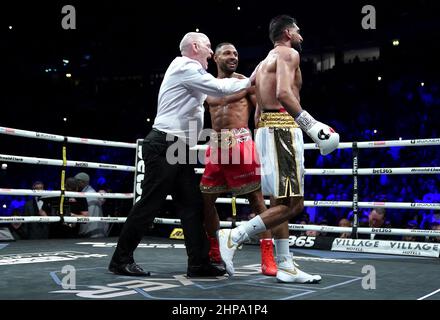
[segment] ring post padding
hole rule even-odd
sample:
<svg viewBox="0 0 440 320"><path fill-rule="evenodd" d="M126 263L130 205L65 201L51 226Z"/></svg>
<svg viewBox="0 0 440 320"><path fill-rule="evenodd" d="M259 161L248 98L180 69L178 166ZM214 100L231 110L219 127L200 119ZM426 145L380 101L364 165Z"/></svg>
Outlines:
<svg viewBox="0 0 440 320"><path fill-rule="evenodd" d="M236 226L236 219L237 213L236 202L236 198L237 197L233 196L231 201L232 209L232 228L235 228Z"/></svg>
<svg viewBox="0 0 440 320"><path fill-rule="evenodd" d="M136 143L135 167L134 171L134 175L133 198L133 205L138 201L139 201L142 194L142 181L144 180L145 168L145 164L142 155L143 141L142 139L138 139Z"/></svg>
<svg viewBox="0 0 440 320"><path fill-rule="evenodd" d="M62 160L63 162L61 172L61 190L60 205L59 214L61 219L61 223L63 223L64 215L64 210L65 190L65 179L67 164L67 136L65 136L64 139L62 147Z"/></svg>
<svg viewBox="0 0 440 320"><path fill-rule="evenodd" d="M352 236L354 239L358 239L358 231L359 223L358 210L359 206L358 203L359 199L358 192L358 150L357 143L355 140L352 145L353 168L353 205L352 203L353 215Z"/></svg>

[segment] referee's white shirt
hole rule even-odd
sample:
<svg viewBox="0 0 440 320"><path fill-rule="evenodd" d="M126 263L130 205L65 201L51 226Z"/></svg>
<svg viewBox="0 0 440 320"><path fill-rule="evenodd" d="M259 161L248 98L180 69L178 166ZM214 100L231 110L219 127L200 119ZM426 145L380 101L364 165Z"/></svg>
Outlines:
<svg viewBox="0 0 440 320"><path fill-rule="evenodd" d="M184 140L188 145L193 146L197 144L198 136L203 128L204 112L203 104L207 95L219 97L234 93L243 89L250 87L250 79L244 79L229 78L219 79L216 78L206 71L198 61L182 56L174 59L166 71L158 96L158 109L153 128L170 134Z"/></svg>

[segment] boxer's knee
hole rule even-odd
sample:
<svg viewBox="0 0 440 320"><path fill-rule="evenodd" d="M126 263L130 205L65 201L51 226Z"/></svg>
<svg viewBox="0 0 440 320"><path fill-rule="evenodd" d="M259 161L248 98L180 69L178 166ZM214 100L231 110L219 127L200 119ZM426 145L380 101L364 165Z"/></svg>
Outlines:
<svg viewBox="0 0 440 320"><path fill-rule="evenodd" d="M252 192L251 193L247 195L248 200L252 209L253 213L258 214L262 213L263 212L267 209L264 202L264 198L260 190Z"/></svg>
<svg viewBox="0 0 440 320"><path fill-rule="evenodd" d="M289 207L289 219L293 218L300 214L304 209L304 198L302 197L295 197L291 199Z"/></svg>
<svg viewBox="0 0 440 320"><path fill-rule="evenodd" d="M205 213L205 215L215 213L215 203L219 195L217 194L202 193L203 201L203 210Z"/></svg>

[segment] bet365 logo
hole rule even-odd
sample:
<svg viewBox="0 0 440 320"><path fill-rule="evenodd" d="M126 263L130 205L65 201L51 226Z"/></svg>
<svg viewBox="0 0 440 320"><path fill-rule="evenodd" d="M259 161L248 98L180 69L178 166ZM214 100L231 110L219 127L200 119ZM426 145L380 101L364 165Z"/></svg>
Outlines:
<svg viewBox="0 0 440 320"><path fill-rule="evenodd" d="M316 237L300 236L299 237L293 236L289 236L289 246L302 247L312 247L314 246Z"/></svg>

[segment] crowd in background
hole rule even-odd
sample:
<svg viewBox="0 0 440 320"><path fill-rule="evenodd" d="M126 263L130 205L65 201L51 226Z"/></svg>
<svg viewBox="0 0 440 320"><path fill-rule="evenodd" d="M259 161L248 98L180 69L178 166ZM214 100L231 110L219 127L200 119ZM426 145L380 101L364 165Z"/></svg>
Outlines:
<svg viewBox="0 0 440 320"><path fill-rule="evenodd" d="M301 104L320 120L333 126L341 135L341 142L440 138L440 128L437 123L440 118L440 82L428 73L386 68L381 60L363 62L354 61L320 73L313 72L308 62L304 61L304 84L301 94ZM440 175L428 175L387 175L359 176L359 201L392 202L417 202L440 203ZM374 149L360 149L359 154L359 168L440 167L440 149L437 145L417 147L398 147ZM56 167L9 163L7 168L0 171L1 188L29 189L34 181L40 180L44 182L46 190L60 190L60 169ZM352 201L353 177L348 176L305 176L305 200ZM134 150L107 147L68 145L68 158L72 160L133 165L135 158ZM1 135L3 154L8 154L59 159L61 154L61 143L38 140L29 145L28 139ZM386 225L401 228L436 228L440 222L440 211L430 210L388 209L386 216ZM90 183L98 190L127 193L133 191L133 173L108 170L91 170L86 170L92 177ZM336 225L352 219L350 208L306 207L303 214L291 222ZM323 158L317 151L305 151L305 168L352 168L352 149L340 149ZM23 196L10 196L0 195L0 215L22 215L28 198ZM105 215L120 216L128 214L132 200L112 200ZM133 142L147 132L153 122L148 122L141 128L125 123L124 137L131 137ZM103 113L100 125L102 135L100 139L114 138L115 134L110 116ZM368 216L371 209L360 209L361 225L368 225ZM222 219L227 219L231 211L229 205L221 205L219 209ZM240 218L247 219L252 213L245 205L239 209ZM68 167L68 175L75 175L80 170ZM61 133L47 128L46 132L57 134ZM172 210L164 209L167 215L173 215ZM146 108L138 100L137 108ZM150 115L154 106L148 106ZM306 136L305 143L310 142Z"/></svg>

